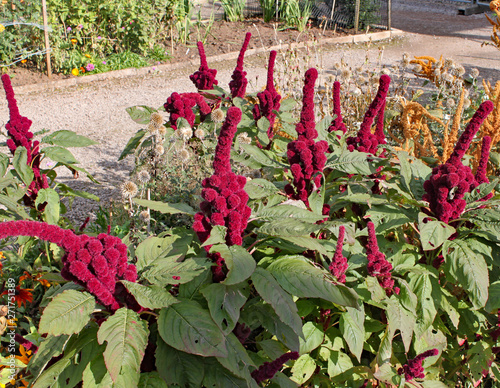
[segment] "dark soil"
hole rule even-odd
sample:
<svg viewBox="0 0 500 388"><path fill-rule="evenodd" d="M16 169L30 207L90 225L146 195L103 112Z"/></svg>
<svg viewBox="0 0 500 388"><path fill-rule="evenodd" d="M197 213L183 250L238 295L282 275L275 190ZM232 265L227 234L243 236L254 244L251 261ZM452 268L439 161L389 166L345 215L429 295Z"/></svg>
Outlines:
<svg viewBox="0 0 500 388"><path fill-rule="evenodd" d="M354 33L353 31L324 29L319 26L312 25L303 32L291 29L285 29L277 23L264 23L262 19L256 18L238 22L215 21L212 27L204 45L207 57L240 50L246 33L251 31L252 39L248 48L268 47L280 44L286 45L296 42L314 42L322 39L343 36ZM13 86L19 86L38 83L50 82L46 74L28 64L8 69L12 79ZM176 63L197 58L198 54L196 46L197 32L193 30L189 44L174 44L174 52L170 59L163 63ZM52 74L52 80L58 80L72 77L71 75L61 74ZM166 40L165 45L167 50L171 52L171 42ZM200 38L203 39L205 32L200 30Z"/></svg>

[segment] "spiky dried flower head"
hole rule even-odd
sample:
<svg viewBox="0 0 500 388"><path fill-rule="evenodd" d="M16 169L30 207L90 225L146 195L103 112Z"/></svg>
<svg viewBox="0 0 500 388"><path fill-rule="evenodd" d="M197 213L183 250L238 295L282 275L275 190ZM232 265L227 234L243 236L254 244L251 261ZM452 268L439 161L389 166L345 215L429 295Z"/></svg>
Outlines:
<svg viewBox="0 0 500 388"><path fill-rule="evenodd" d="M447 72L443 72L441 77L443 81L450 83L453 83L454 79L455 79L454 76Z"/></svg>
<svg viewBox="0 0 500 388"><path fill-rule="evenodd" d="M164 120L162 114L158 112L153 112L150 117L150 123L157 127L158 128L163 125Z"/></svg>
<svg viewBox="0 0 500 388"><path fill-rule="evenodd" d="M219 108L217 108L211 112L211 120L216 123L220 123L224 121L225 117L225 114L223 110Z"/></svg>
<svg viewBox="0 0 500 388"><path fill-rule="evenodd" d="M342 68L340 75L342 79L347 80L349 80L350 79L352 74L350 69L346 68Z"/></svg>
<svg viewBox="0 0 500 388"><path fill-rule="evenodd" d="M125 181L121 186L121 194L124 199L129 199L133 198L137 195L138 191L138 187L137 186L134 182L130 181Z"/></svg>
<svg viewBox="0 0 500 388"><path fill-rule="evenodd" d="M162 125L162 127L161 125L159 129L158 127L158 132L160 136L164 136L166 134L166 130L165 126Z"/></svg>
<svg viewBox="0 0 500 388"><path fill-rule="evenodd" d="M464 98L463 109L468 109L471 105L471 100L468 98Z"/></svg>
<svg viewBox="0 0 500 388"><path fill-rule="evenodd" d="M152 123L151 122L147 125L146 129L149 134L153 136L155 136L159 134L159 132L158 127L157 127Z"/></svg>
<svg viewBox="0 0 500 388"><path fill-rule="evenodd" d="M340 62L336 62L334 65L334 67L337 71L338 70L342 69L343 66L342 65Z"/></svg>
<svg viewBox="0 0 500 388"><path fill-rule="evenodd" d="M150 173L146 170L142 170L137 174L137 178L140 183L144 184L149 182L151 178L151 177Z"/></svg>
<svg viewBox="0 0 500 388"><path fill-rule="evenodd" d="M150 213L146 210L144 210L139 213L139 218L142 222L146 223L150 221Z"/></svg>
<svg viewBox="0 0 500 388"><path fill-rule="evenodd" d="M455 107L456 103L454 99L453 98L449 98L447 99L445 104L447 108L451 109L451 108Z"/></svg>
<svg viewBox="0 0 500 388"><path fill-rule="evenodd" d="M459 77L461 77L465 74L466 70L465 69L462 65L458 65L454 70L454 74Z"/></svg>
<svg viewBox="0 0 500 388"><path fill-rule="evenodd" d="M187 162L190 158L191 154L190 153L187 149L183 148L179 151L179 153L178 154L181 161L183 162Z"/></svg>
<svg viewBox="0 0 500 388"><path fill-rule="evenodd" d="M247 132L243 132L237 135L237 141L241 144L249 144L251 143L251 139L248 135Z"/></svg>
<svg viewBox="0 0 500 388"><path fill-rule="evenodd" d="M243 98L245 95L248 82L246 78L247 72L243 71L243 67L244 55L248 47L249 42L251 38L251 33L248 32L245 37L245 39L239 54L237 61L237 65L232 75L232 79L229 83L232 98L238 97Z"/></svg>
<svg viewBox="0 0 500 388"><path fill-rule="evenodd" d="M154 151L155 156L157 156L158 157L163 155L165 151L163 146L159 144L160 145L156 145Z"/></svg>
<svg viewBox="0 0 500 388"><path fill-rule="evenodd" d="M420 64L415 64L413 67L413 72L418 73L422 72L423 68Z"/></svg>
<svg viewBox="0 0 500 388"><path fill-rule="evenodd" d="M189 127L181 127L177 132L179 138L185 141L189 140L193 136L193 132L191 128Z"/></svg>
<svg viewBox="0 0 500 388"><path fill-rule="evenodd" d="M472 68L470 72L470 74L471 78L476 79L479 75L479 70L476 68Z"/></svg>
<svg viewBox="0 0 500 388"><path fill-rule="evenodd" d="M446 58L444 62L444 66L449 68L453 68L455 67L455 63L454 63L453 59L449 58Z"/></svg>
<svg viewBox="0 0 500 388"><path fill-rule="evenodd" d="M196 137L201 140L203 140L205 136L205 133L203 129L199 128L197 129L196 129L194 133L195 137Z"/></svg>
<svg viewBox="0 0 500 388"><path fill-rule="evenodd" d="M389 75L391 74L391 70L388 68L386 67L382 69L381 72L382 74Z"/></svg>

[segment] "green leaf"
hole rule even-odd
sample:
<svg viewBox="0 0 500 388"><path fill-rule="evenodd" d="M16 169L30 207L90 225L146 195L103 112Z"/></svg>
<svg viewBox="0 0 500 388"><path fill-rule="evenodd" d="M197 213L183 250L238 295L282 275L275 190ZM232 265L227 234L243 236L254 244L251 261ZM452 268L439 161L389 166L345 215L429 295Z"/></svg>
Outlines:
<svg viewBox="0 0 500 388"><path fill-rule="evenodd" d="M227 337L227 341L228 357L217 357L218 362L231 372L238 377L243 378L253 386L258 387L258 386L251 376L249 368L250 366L255 367L254 363L243 346L238 339L232 332Z"/></svg>
<svg viewBox="0 0 500 388"><path fill-rule="evenodd" d="M255 305L255 303L248 308L252 311L250 313L253 318L257 318L257 322L272 334L291 351L299 351L300 346L299 337L290 327L282 322L276 314L271 306L264 303ZM248 313L244 310L243 312Z"/></svg>
<svg viewBox="0 0 500 388"><path fill-rule="evenodd" d="M103 354L101 354L96 357L88 364L83 373L83 388L108 388L113 387L113 382L104 362Z"/></svg>
<svg viewBox="0 0 500 388"><path fill-rule="evenodd" d="M183 301L166 308L162 309L158 321L158 331L164 341L169 345L177 349L188 353L200 355L207 357L213 356L218 357L226 357L228 354L225 337L220 329L212 319L209 312L193 301Z"/></svg>
<svg viewBox="0 0 500 388"><path fill-rule="evenodd" d="M433 324L437 312L432 293L432 285L430 276L427 274L419 274L411 277L410 286L415 293L418 299L418 308L416 309L417 317L415 328L415 334L419 337ZM406 349L407 353L410 349Z"/></svg>
<svg viewBox="0 0 500 388"><path fill-rule="evenodd" d="M253 383L255 382L245 380L237 377L219 364L218 362L211 362L211 360L206 360L205 375L203 382L203 387L224 388L253 388L257 386Z"/></svg>
<svg viewBox="0 0 500 388"><path fill-rule="evenodd" d="M275 206L266 208L259 211L255 214L255 217L261 220L269 222L275 220L282 220L291 218L298 219L304 222L314 223L323 219L325 217L312 212L304 208L299 208L301 207L285 204Z"/></svg>
<svg viewBox="0 0 500 388"><path fill-rule="evenodd" d="M227 285L220 283L214 283L202 289L201 292L207 301L211 317L225 335L233 331L240 316L240 310L243 306L248 298L249 292L247 289L248 285L244 284L236 285Z"/></svg>
<svg viewBox="0 0 500 388"><path fill-rule="evenodd" d="M31 166L27 164L27 152L26 147L20 146L16 148L14 156L12 163L14 168L25 185L28 186L30 185L34 178L34 174Z"/></svg>
<svg viewBox="0 0 500 388"><path fill-rule="evenodd" d="M44 210L44 217L46 222L50 224L55 225L59 222L60 214L60 201L59 194L53 189L47 188L49 189L39 189L35 202L35 207L43 203L46 203L46 206Z"/></svg>
<svg viewBox="0 0 500 388"><path fill-rule="evenodd" d="M474 205L474 202L480 201L483 198L492 192L499 183L499 179L498 178L491 181L493 182L483 183L474 188L471 193L465 193L464 198L468 205ZM466 209L467 211L469 206L467 206Z"/></svg>
<svg viewBox="0 0 500 388"><path fill-rule="evenodd" d="M257 122L257 126L260 131L265 132L266 132L267 135L267 130L268 130L270 126L270 121L266 118L268 117L262 116ZM269 142L269 139L268 140Z"/></svg>
<svg viewBox="0 0 500 388"><path fill-rule="evenodd" d="M494 281L496 282L492 282L489 286L488 295L489 295L488 300L485 306L485 310L489 312L493 312L498 310L499 308L500 310L500 281Z"/></svg>
<svg viewBox="0 0 500 388"><path fill-rule="evenodd" d="M403 342L405 348L409 348L413 335L416 319L415 313L410 311L405 308L396 300L391 298L391 299L386 300L387 305L386 314L388 319L390 331L392 336L393 336L397 329L400 331Z"/></svg>
<svg viewBox="0 0 500 388"><path fill-rule="evenodd" d="M441 246L451 236L456 233L456 229L449 225L443 222L435 220L434 218L428 216L424 213L420 212L419 215L419 224L420 238L423 250L433 250Z"/></svg>
<svg viewBox="0 0 500 388"><path fill-rule="evenodd" d="M337 376L347 371L353 367L353 364L350 357L346 354L340 351L332 351L328 360L328 374L330 378Z"/></svg>
<svg viewBox="0 0 500 388"><path fill-rule="evenodd" d="M247 182L244 189L247 193L251 199L257 199L267 197L274 194L278 193L279 189L275 185L268 181L264 179L253 179Z"/></svg>
<svg viewBox="0 0 500 388"><path fill-rule="evenodd" d="M158 372L150 372L148 373L141 373L138 388L168 388L167 383L159 376Z"/></svg>
<svg viewBox="0 0 500 388"><path fill-rule="evenodd" d="M215 225L211 229L209 238L201 245L203 247L211 245L219 244L223 244L227 241L226 240L227 227L220 225Z"/></svg>
<svg viewBox="0 0 500 388"><path fill-rule="evenodd" d="M65 148L57 146L50 147L45 147L40 151L53 161L66 165L78 164L78 162L70 151Z"/></svg>
<svg viewBox="0 0 500 388"><path fill-rule="evenodd" d="M63 147L86 147L92 145L98 144L98 143L82 135L78 135L74 132L69 130L60 130L52 133L48 135L43 137L41 140L42 143L46 143L51 145L55 145Z"/></svg>
<svg viewBox="0 0 500 388"><path fill-rule="evenodd" d="M324 338L324 334L322 329L320 325L316 323L312 322L306 322L302 328L303 334L303 338L299 338L300 348L299 352L301 355L309 353L318 347L323 343Z"/></svg>
<svg viewBox="0 0 500 388"><path fill-rule="evenodd" d="M8 167L10 163L10 158L6 155L5 154L0 152L0 177L4 177L5 173L6 174Z"/></svg>
<svg viewBox="0 0 500 388"><path fill-rule="evenodd" d="M241 144L240 146L244 151L248 155L255 161L263 166L280 168L283 166L274 159L274 153L266 150L262 150L255 146L247 144Z"/></svg>
<svg viewBox="0 0 500 388"><path fill-rule="evenodd" d="M478 254L467 245L466 241L455 239L454 241L446 241L443 247L443 252L445 273L456 284L460 284L468 294L475 309L484 307L488 299L488 293L489 277L487 265L482 255Z"/></svg>
<svg viewBox="0 0 500 388"><path fill-rule="evenodd" d="M364 321L365 317L364 310L359 310L348 307L346 312L342 313L340 320L340 327L339 327L344 339L347 343L351 352L354 354L359 362L361 359L361 354L363 350L363 346L365 337Z"/></svg>
<svg viewBox="0 0 500 388"><path fill-rule="evenodd" d="M328 158L324 168L329 168L349 174L353 174L370 175L376 172L376 167L374 161L368 161L368 154L354 150L352 153L346 150L340 155L333 153ZM372 160L377 158L371 157Z"/></svg>
<svg viewBox="0 0 500 388"><path fill-rule="evenodd" d="M221 244L212 247L210 252L218 252L222 256L229 271L226 277L222 283L226 285L231 285L240 283L250 277L256 268L256 264L254 258L242 247L238 245L228 246Z"/></svg>
<svg viewBox="0 0 500 388"><path fill-rule="evenodd" d="M500 235L500 211L496 209L477 209L463 214L462 217L467 218L477 226L481 229L488 232L493 232Z"/></svg>
<svg viewBox="0 0 500 388"><path fill-rule="evenodd" d="M287 111L293 110L297 104L297 102L292 98L286 98L280 102L280 111L286 112Z"/></svg>
<svg viewBox="0 0 500 388"><path fill-rule="evenodd" d="M40 321L39 330L39 334L46 334L57 336L64 334L72 334L80 332L90 320L90 314L95 310L95 300L94 296L86 292L81 292L73 290L67 290L57 295L44 310Z"/></svg>
<svg viewBox="0 0 500 388"><path fill-rule="evenodd" d="M257 291L264 301L270 304L282 322L291 327L297 335L301 335L302 331L302 322L300 316L299 318L297 307L291 295L284 291L274 277L267 271L258 266L251 277L254 286Z"/></svg>
<svg viewBox="0 0 500 388"><path fill-rule="evenodd" d="M193 215L197 213L192 207L187 204L183 203L168 203L157 201L148 200L136 198L133 198L133 201L137 204L155 211L158 211L163 214L186 214Z"/></svg>
<svg viewBox="0 0 500 388"><path fill-rule="evenodd" d="M310 298L320 298L340 305L354 307L358 307L358 297L356 293L342 284L336 284L333 280L331 274L320 268L312 265L308 261L297 258L283 258L272 262L267 269L277 280L281 287L291 294L299 297Z"/></svg>
<svg viewBox="0 0 500 388"><path fill-rule="evenodd" d="M366 217L369 217L370 219L376 226L377 231L386 231L403 225L412 221L404 212L402 208L399 206L391 204L385 204L383 205L375 205L366 211Z"/></svg>
<svg viewBox="0 0 500 388"><path fill-rule="evenodd" d="M298 219L291 218L287 219L276 220L264 223L258 230L261 233L266 234L272 236L285 237L308 236L312 233L319 231L323 226L321 225L313 224L302 221Z"/></svg>
<svg viewBox="0 0 500 388"><path fill-rule="evenodd" d="M41 375L36 381L32 388L42 388L53 387L58 386L58 382L59 376L63 373L65 369L71 365L71 360L67 359L68 358L63 358L52 365L46 370Z"/></svg>
<svg viewBox="0 0 500 388"><path fill-rule="evenodd" d="M124 149L120 155L118 159L119 162L129 155L134 153L137 148L141 142L147 131L144 129L140 129L134 136L130 138Z"/></svg>
<svg viewBox="0 0 500 388"><path fill-rule="evenodd" d="M68 335L54 336L48 335L43 341L38 348L37 352L30 360L27 369L36 379L46 366L51 359L60 355L63 351L70 337Z"/></svg>
<svg viewBox="0 0 500 388"><path fill-rule="evenodd" d="M197 388L201 387L205 371L203 359L204 358L180 351L168 345L159 337L157 341L157 346L155 355L156 365L159 374L169 385L182 387Z"/></svg>
<svg viewBox="0 0 500 388"><path fill-rule="evenodd" d="M116 382L118 376L130 372L131 376L139 375L140 371L140 367L148 341L149 332L147 323L141 319L137 313L125 307L118 310L103 323L100 326L97 336L99 344L107 343L106 349L103 355L107 368L112 379Z"/></svg>
<svg viewBox="0 0 500 388"><path fill-rule="evenodd" d="M121 283L123 283L127 289L134 297L141 307L152 309L157 309L167 307L175 303L180 302L164 288L153 285L151 286L145 286L138 283L121 280Z"/></svg>
<svg viewBox="0 0 500 388"><path fill-rule="evenodd" d="M157 110L147 106L143 105L136 105L138 106L134 106L126 108L126 111L129 115L132 120L139 124L143 124L144 125L149 123L151 119L151 114L155 112L157 112Z"/></svg>
<svg viewBox="0 0 500 388"><path fill-rule="evenodd" d="M82 190L76 190L60 182L57 183L57 188L61 193L65 197L78 197L88 199L95 201L100 201L99 197L95 195Z"/></svg>
<svg viewBox="0 0 500 388"><path fill-rule="evenodd" d="M313 375L316 368L316 363L314 359L308 354L304 354L297 359L294 364L291 370L292 374L291 380L301 385L305 383Z"/></svg>

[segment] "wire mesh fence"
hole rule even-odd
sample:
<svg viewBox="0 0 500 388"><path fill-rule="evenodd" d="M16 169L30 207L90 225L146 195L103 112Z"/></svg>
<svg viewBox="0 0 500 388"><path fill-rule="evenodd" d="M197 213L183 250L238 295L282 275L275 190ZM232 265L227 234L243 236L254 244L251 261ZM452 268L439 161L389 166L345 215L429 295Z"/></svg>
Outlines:
<svg viewBox="0 0 500 388"><path fill-rule="evenodd" d="M365 30L368 28L373 28L390 29L390 0L297 0L300 8L311 7L311 19L321 26L332 29L353 29ZM275 20L279 20L284 11L284 5L287 0L246 0L245 16L257 16L262 15L266 12L273 12Z"/></svg>

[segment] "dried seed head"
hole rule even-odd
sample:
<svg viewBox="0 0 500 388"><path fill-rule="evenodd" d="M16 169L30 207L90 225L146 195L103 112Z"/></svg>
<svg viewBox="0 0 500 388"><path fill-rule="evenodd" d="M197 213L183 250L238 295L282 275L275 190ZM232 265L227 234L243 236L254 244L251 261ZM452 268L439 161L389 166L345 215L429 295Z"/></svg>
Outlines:
<svg viewBox="0 0 500 388"><path fill-rule="evenodd" d="M415 64L413 67L413 71L416 73L420 73L422 70L422 66L419 64Z"/></svg>
<svg viewBox="0 0 500 388"><path fill-rule="evenodd" d="M164 136L166 134L166 130L165 126L162 125L162 127L161 125L159 129L158 127L158 131L161 136Z"/></svg>
<svg viewBox="0 0 500 388"><path fill-rule="evenodd" d="M156 155L157 157L163 155L165 151L163 146L161 145L157 145L154 150L155 157Z"/></svg>
<svg viewBox="0 0 500 388"><path fill-rule="evenodd" d="M451 83L454 81L454 77L450 74L446 72L442 74L442 80L446 82Z"/></svg>
<svg viewBox="0 0 500 388"><path fill-rule="evenodd" d="M211 120L215 123L220 123L224 121L225 115L224 111L222 109L218 108L211 112Z"/></svg>
<svg viewBox="0 0 500 388"><path fill-rule="evenodd" d="M159 134L159 132L158 127L157 127L152 123L151 122L147 125L146 129L150 135L155 136Z"/></svg>
<svg viewBox="0 0 500 388"><path fill-rule="evenodd" d="M465 73L466 72L464 67L460 65L458 66L454 69L455 73L458 77L462 77Z"/></svg>
<svg viewBox="0 0 500 388"><path fill-rule="evenodd" d="M199 128L194 132L194 134L198 139L203 140L205 136L205 133L203 129Z"/></svg>
<svg viewBox="0 0 500 388"><path fill-rule="evenodd" d="M450 68L454 68L455 66L453 59L449 58L446 58L444 64L445 67Z"/></svg>
<svg viewBox="0 0 500 388"><path fill-rule="evenodd" d="M179 156L182 162L187 162L191 156L188 150L184 148L179 151Z"/></svg>
<svg viewBox="0 0 500 388"><path fill-rule="evenodd" d="M472 70L471 68L470 74L471 78L476 79L479 75L479 70L477 68L473 68Z"/></svg>
<svg viewBox="0 0 500 388"><path fill-rule="evenodd" d="M126 181L128 182L123 183L121 187L121 192L122 196L124 199L128 199L132 198L136 196L138 192L138 188L136 184L130 181Z"/></svg>
<svg viewBox="0 0 500 388"><path fill-rule="evenodd" d="M238 142L241 144L249 144L251 143L251 139L248 135L247 132L241 132L237 137Z"/></svg>
<svg viewBox="0 0 500 388"><path fill-rule="evenodd" d="M162 115L158 112L153 112L150 117L150 123L154 125L157 129L158 128L163 125L164 120Z"/></svg>
<svg viewBox="0 0 500 388"><path fill-rule="evenodd" d="M359 97L362 93L362 91L358 88L357 87L352 90L352 95L356 97Z"/></svg>
<svg viewBox="0 0 500 388"><path fill-rule="evenodd" d="M140 212L139 217L141 221L146 223L150 221L150 213L146 210L144 210Z"/></svg>
<svg viewBox="0 0 500 388"><path fill-rule="evenodd" d="M454 99L452 98L448 98L446 101L446 107L451 109L452 108L456 105L456 103Z"/></svg>
<svg viewBox="0 0 500 388"><path fill-rule="evenodd" d="M471 105L471 100L468 98L464 98L463 108L466 109L468 109Z"/></svg>
<svg viewBox="0 0 500 388"><path fill-rule="evenodd" d="M351 76L351 71L347 68L342 68L340 76L345 80L349 80Z"/></svg>
<svg viewBox="0 0 500 388"><path fill-rule="evenodd" d="M148 182L151 178L150 173L146 170L142 170L138 173L137 178L140 183L144 184Z"/></svg>
<svg viewBox="0 0 500 388"><path fill-rule="evenodd" d="M189 140L193 135L193 132L191 128L187 127L183 127L177 130L179 138L185 141Z"/></svg>

